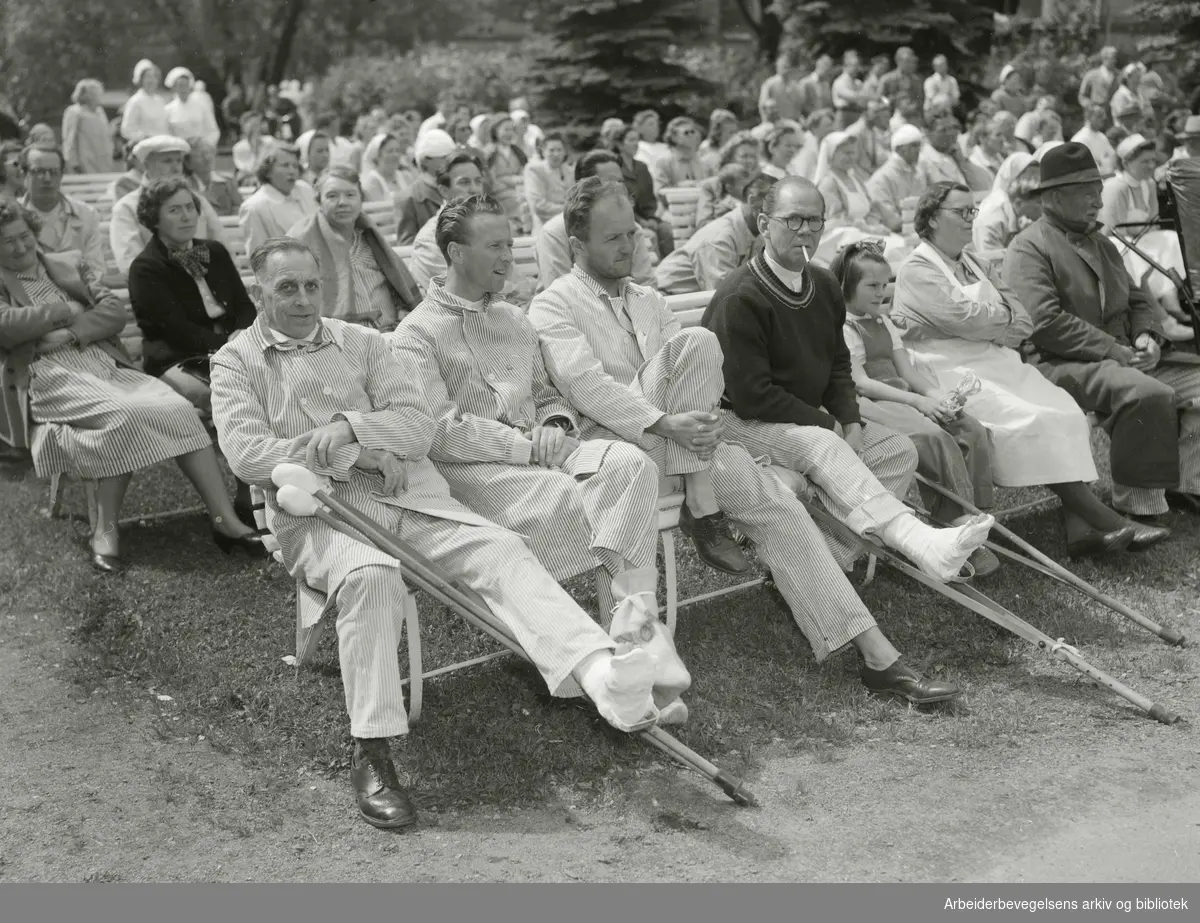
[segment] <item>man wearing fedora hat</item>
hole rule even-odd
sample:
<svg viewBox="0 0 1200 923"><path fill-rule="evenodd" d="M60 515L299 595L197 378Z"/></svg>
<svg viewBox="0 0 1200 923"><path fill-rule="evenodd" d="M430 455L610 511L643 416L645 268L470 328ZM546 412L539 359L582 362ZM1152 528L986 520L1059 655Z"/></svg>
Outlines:
<svg viewBox="0 0 1200 923"><path fill-rule="evenodd" d="M1186 149L1186 156L1190 158L1200 158L1200 115L1190 115L1186 120L1182 130L1175 135L1176 141Z"/></svg>
<svg viewBox="0 0 1200 923"><path fill-rule="evenodd" d="M1072 141L1048 151L1039 163L1043 216L1012 240L1005 259L1004 276L1034 320L1032 359L1047 378L1069 392L1084 410L1097 412L1109 433L1114 507L1125 514L1145 518L1167 513L1169 498L1190 512L1200 512L1200 367L1162 354L1163 338L1150 297L1133 282L1117 249L1096 221L1102 207L1103 176L1086 145Z"/></svg>

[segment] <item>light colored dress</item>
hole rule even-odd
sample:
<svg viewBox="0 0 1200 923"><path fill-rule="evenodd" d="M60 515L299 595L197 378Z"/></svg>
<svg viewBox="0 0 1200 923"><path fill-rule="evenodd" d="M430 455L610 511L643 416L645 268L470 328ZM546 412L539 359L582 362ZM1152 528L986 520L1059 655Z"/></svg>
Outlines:
<svg viewBox="0 0 1200 923"><path fill-rule="evenodd" d="M1124 224L1155 222L1159 216L1159 204L1154 180L1136 181L1127 173L1122 171L1105 181L1103 189L1103 206L1098 219L1107 229ZM1178 235L1173 231L1154 229L1118 228L1118 232L1161 266L1175 270L1182 278L1184 274L1183 256ZM1139 282L1145 282L1157 299L1173 292L1175 287L1168 277L1155 269L1144 259L1114 237L1113 241L1121 255L1131 276Z"/></svg>
<svg viewBox="0 0 1200 923"><path fill-rule="evenodd" d="M922 241L898 271L891 317L913 355L937 373L939 388L950 391L972 370L981 380L982 390L969 398L964 410L988 428L994 440L993 474L996 485L1011 487L1094 481L1099 477L1091 454L1090 427L1083 412L1067 392L1048 381L1035 366L1024 363L1016 348L1034 329L1029 314L995 271L990 271L964 251L956 271L926 242Z"/></svg>
<svg viewBox="0 0 1200 923"><path fill-rule="evenodd" d="M65 347L37 358L31 366L29 399L32 428L31 452L38 477L67 472L88 480L115 477L211 446L211 441L192 404L163 382L133 369L118 366L113 357L92 343L81 347ZM51 280L40 263L34 273L16 274L33 302L75 301Z"/></svg>
<svg viewBox="0 0 1200 923"><path fill-rule="evenodd" d="M113 163L113 145L108 117L102 107L91 108L78 104L73 104L64 111L62 122L62 148L68 172L95 173L111 172Z"/></svg>

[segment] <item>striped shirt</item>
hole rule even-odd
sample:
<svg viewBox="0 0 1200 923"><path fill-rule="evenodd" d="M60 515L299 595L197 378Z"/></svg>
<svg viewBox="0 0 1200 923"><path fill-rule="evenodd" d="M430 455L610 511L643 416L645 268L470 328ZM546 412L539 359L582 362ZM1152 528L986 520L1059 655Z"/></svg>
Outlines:
<svg viewBox="0 0 1200 923"><path fill-rule="evenodd" d="M387 339L396 354L423 371L423 380L437 428L430 455L437 462L493 462L520 465L530 464L532 444L526 436L535 427L558 417L574 428L578 419L551 383L540 352L537 333L521 309L490 295L480 302L469 303L445 290L440 279L433 282L425 299Z"/></svg>
<svg viewBox="0 0 1200 923"><path fill-rule="evenodd" d="M532 300L528 316L538 331L545 361L552 381L570 405L628 441L639 443L645 431L664 415L633 386L643 365L683 328L660 293L626 279L622 283L619 296L610 296L601 284L577 266Z"/></svg>

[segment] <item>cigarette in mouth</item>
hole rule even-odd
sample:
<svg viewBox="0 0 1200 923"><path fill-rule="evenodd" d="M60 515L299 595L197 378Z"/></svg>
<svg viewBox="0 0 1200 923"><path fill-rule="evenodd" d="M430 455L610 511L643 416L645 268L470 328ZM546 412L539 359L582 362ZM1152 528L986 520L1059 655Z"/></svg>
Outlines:
<svg viewBox="0 0 1200 923"><path fill-rule="evenodd" d="M810 262L810 256L806 246L802 246L802 250L806 262Z"/></svg>

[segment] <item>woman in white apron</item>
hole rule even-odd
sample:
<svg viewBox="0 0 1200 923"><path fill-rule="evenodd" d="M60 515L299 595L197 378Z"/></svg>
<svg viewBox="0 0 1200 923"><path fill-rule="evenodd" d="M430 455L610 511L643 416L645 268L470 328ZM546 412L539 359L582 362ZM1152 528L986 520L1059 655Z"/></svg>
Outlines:
<svg viewBox="0 0 1200 923"><path fill-rule="evenodd" d="M884 257L893 265L898 265L917 242L893 233L886 227L882 215L870 196L856 165L858 154L858 136L850 132L838 131L829 134L822 140L814 181L824 198L826 206L826 228L813 259L818 265L829 265L837 254L849 244L868 238L878 238L884 241Z"/></svg>
<svg viewBox="0 0 1200 923"><path fill-rule="evenodd" d="M1119 227L1124 224L1154 223L1160 215L1154 173L1158 163L1155 142L1135 133L1122 141L1117 148L1119 171L1103 183L1103 207L1098 220L1109 230L1115 229L1158 264L1184 276L1184 264L1178 235L1172 231ZM1185 318L1174 283L1164 274L1156 270L1144 259L1114 237L1113 241L1122 255L1127 269L1134 280L1148 289L1162 308L1158 318L1169 339L1178 342L1192 340L1193 330L1179 322Z"/></svg>
<svg viewBox="0 0 1200 923"><path fill-rule="evenodd" d="M1047 486L1061 498L1067 525L1068 554L1103 554L1126 549L1135 536L1135 527L1099 501L1086 485L1099 477L1091 454L1090 427L1084 414L1068 393L1049 382L1034 366L1025 364L1016 348L1033 331L1032 319L996 271L962 250L972 239L973 221L977 213L970 190L963 185L939 181L928 189L918 204L914 226L922 241L898 270L891 317L914 356L936 374L941 390L953 389L969 371L977 374L983 389L969 398L964 410L991 430L994 444L993 479L999 487Z"/></svg>

